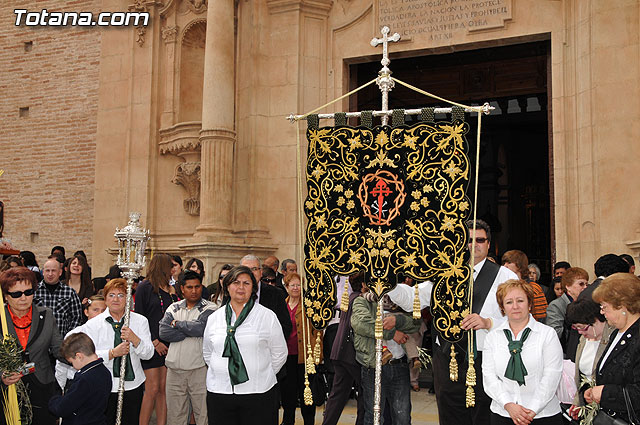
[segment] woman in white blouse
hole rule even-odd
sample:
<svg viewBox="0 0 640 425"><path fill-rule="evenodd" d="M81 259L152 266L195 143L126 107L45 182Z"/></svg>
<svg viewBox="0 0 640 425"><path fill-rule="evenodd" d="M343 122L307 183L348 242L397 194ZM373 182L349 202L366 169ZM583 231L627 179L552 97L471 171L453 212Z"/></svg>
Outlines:
<svg viewBox="0 0 640 425"><path fill-rule="evenodd" d="M498 287L496 295L502 314L507 316L508 320L495 328L487 335L484 345L482 369L484 389L492 400L490 408L492 412L491 424L520 425L527 425L531 423L543 425L562 425L562 419L559 401L555 395L561 377L563 356L562 348L555 331L550 327L536 321L530 313L534 296L532 287L522 280L509 280Z"/></svg>
<svg viewBox="0 0 640 425"><path fill-rule="evenodd" d="M207 386L207 404L209 425L224 424L251 425L256 424L277 425L279 401L276 387L276 374L286 362L288 352L282 329L275 314L255 301L258 285L250 269L244 266L238 266L229 271L222 282L225 295L229 296L229 303L219 309L209 317L203 338L203 355L208 367L206 382Z"/></svg>

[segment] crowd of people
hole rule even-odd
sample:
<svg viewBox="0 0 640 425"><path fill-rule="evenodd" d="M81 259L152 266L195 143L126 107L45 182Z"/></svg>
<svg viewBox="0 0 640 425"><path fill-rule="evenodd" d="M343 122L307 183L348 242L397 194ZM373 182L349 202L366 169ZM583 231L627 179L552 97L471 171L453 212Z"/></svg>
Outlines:
<svg viewBox="0 0 640 425"><path fill-rule="evenodd" d="M430 307L433 284L401 276L397 286L380 300L368 288L367 274L362 272L349 276L336 276L337 300L335 316L324 331L315 330L303 311L303 278L298 274L296 261L245 255L237 265L225 263L207 287L204 262L194 257L184 264L180 256L157 253L152 257L145 277L135 283L128 327L125 323L127 283L114 265L105 277L91 278L91 269L82 250L67 259L63 247L55 246L41 268L31 251L1 260L0 281L9 331L24 351L24 361L36 364L33 373L2 371L2 385L6 387L21 381L27 386L35 424L54 424L62 417L62 424L114 424L122 369L124 373L123 424L149 424L154 411L157 424L245 424L294 425L297 407L305 425L316 423L316 405L324 404L323 425L336 425L350 396L357 398L357 424L372 424L374 414L376 323L379 300L384 307L381 409L384 425L411 424L411 390L420 392L421 349L429 349L440 424L557 424L578 419L584 405L599 406L599 414L629 422L640 412L640 280L635 275L633 257L606 253L595 262L593 281L586 269L556 262L550 284L541 283L541 270L520 250L506 251L499 262L490 256L491 230L485 222L468 223L473 254L473 309L460 321L466 337L454 343L442 339L431 325ZM474 335L474 367L478 374L474 407L466 408L466 376L469 363L467 335ZM413 317L416 284L422 312L420 320ZM305 385L314 386L314 404L305 403ZM309 355L317 365L317 375L305 373ZM457 365L459 379L451 380L451 364ZM314 385L326 378L327 388Z"/></svg>

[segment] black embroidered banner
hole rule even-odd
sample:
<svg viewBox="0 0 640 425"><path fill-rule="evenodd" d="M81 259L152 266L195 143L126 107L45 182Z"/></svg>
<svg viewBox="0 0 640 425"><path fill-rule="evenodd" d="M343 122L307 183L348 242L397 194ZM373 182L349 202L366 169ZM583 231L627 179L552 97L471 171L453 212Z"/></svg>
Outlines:
<svg viewBox="0 0 640 425"><path fill-rule="evenodd" d="M407 275L419 281L432 280L434 287L431 308L435 325L444 339L455 342L463 335L458 323L468 311L469 254L467 247L468 232L465 225L471 206L466 194L469 178L469 163L465 135L469 128L463 120L454 122L418 123L414 125L397 127L381 126L374 128L340 126L308 129L309 148L306 173L308 193L304 207L308 219L305 248L306 257L304 266L308 280L308 289L304 292L307 313L316 328L324 328L333 315L336 300L335 275L349 275L357 271L365 271L372 291L380 295L395 287L397 274Z"/></svg>

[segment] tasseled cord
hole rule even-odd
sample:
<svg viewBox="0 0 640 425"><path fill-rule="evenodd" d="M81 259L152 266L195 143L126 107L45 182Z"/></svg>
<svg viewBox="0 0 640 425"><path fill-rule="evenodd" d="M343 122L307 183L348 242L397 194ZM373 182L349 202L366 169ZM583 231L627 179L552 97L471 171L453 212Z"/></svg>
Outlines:
<svg viewBox="0 0 640 425"><path fill-rule="evenodd" d="M414 286L415 290L414 294L413 311L413 319L417 320L422 318L421 317L421 313L418 282L417 284L417 281Z"/></svg>
<svg viewBox="0 0 640 425"><path fill-rule="evenodd" d="M451 347L450 358L450 379L453 383L458 381L458 366L456 358L455 347L452 343Z"/></svg>
<svg viewBox="0 0 640 425"><path fill-rule="evenodd" d="M348 291L349 285L348 278L345 282L343 293L341 298L340 309L343 312L347 312L348 308L349 300L349 296Z"/></svg>

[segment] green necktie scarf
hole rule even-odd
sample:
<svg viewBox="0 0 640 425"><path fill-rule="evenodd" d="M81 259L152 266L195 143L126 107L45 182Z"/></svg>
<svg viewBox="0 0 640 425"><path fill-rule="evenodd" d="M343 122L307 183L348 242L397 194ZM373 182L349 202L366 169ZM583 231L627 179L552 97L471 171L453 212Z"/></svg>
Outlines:
<svg viewBox="0 0 640 425"><path fill-rule="evenodd" d="M508 328L503 330L508 341L508 345L510 357L504 376L509 379L516 381L521 386L525 384L525 377L528 373L521 357L522 346L531 332L531 328L525 328L523 332L520 340L513 341L511 332Z"/></svg>
<svg viewBox="0 0 640 425"><path fill-rule="evenodd" d="M235 331L244 321L254 306L254 300L250 298L236 320L234 325L231 325L232 309L230 303L227 303L225 312L226 318L227 332L222 357L229 357L228 368L231 382L234 386L248 381L249 379L244 362L235 338Z"/></svg>
<svg viewBox="0 0 640 425"><path fill-rule="evenodd" d="M112 327L114 331L114 347L116 347L123 342L121 335L121 331L123 324L120 322L115 322L112 317L108 316L106 320ZM129 353L126 356L125 381L133 381L135 377ZM122 356L120 357L114 357L113 362L113 377L120 377L120 370L121 366Z"/></svg>

